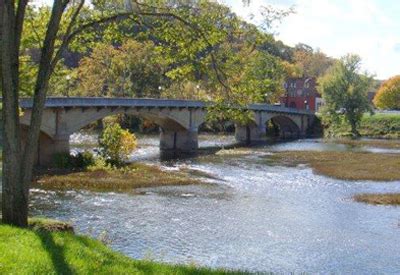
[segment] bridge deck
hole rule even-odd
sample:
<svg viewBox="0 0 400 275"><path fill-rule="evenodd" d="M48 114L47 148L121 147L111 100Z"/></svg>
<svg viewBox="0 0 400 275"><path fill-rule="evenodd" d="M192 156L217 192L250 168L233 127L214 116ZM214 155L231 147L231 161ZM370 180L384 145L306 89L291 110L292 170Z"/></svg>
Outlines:
<svg viewBox="0 0 400 275"><path fill-rule="evenodd" d="M152 99L122 98L110 98L88 97L48 97L46 100L45 107L48 108L85 107L120 107L124 108L129 107L139 107L162 108L205 108L213 103L191 100ZM248 110L290 114L307 115L314 115L314 113L310 111L290 108L265 104L251 104L248 106ZM28 109L32 108L33 103L32 99L21 99L20 104L21 108Z"/></svg>

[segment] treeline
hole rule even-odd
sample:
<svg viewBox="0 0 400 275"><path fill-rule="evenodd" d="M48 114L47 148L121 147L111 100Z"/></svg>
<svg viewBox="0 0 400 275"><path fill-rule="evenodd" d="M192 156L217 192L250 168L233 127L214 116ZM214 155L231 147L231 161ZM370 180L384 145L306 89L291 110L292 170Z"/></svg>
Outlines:
<svg viewBox="0 0 400 275"><path fill-rule="evenodd" d="M320 51L303 44L290 47L275 39L273 35L260 29L256 26L242 20L227 7L214 1L142 1L141 5L125 1L103 1L97 0L89 7L83 7L78 16L82 26L87 19L103 18L109 13L128 11L139 8L142 15L131 16L105 24L93 24L88 31L79 34L61 54L63 59L55 68L50 81L49 96L95 96L173 98L223 101L228 95L233 103L244 104L250 102L266 102L275 103L283 93L283 81L288 77L310 76L320 77L335 61ZM40 50L51 8L30 6L24 28L23 41L23 56L21 60L21 91L24 96L31 96L33 92L33 80L37 71ZM73 15L72 11L65 13L62 22L62 29L66 28ZM274 18L287 16L291 11L275 11L269 15Z"/></svg>
<svg viewBox="0 0 400 275"><path fill-rule="evenodd" d="M96 0L89 6L83 6L76 20L79 26L88 28L83 32L78 32L71 40L68 47L62 48L63 32L67 32L68 24L74 15L74 5L63 16L58 46L62 59L55 67L50 79L48 96L81 96L161 98L209 100L218 103L210 113L210 120L233 119L237 121L249 119L250 114L234 111L228 106L261 102L276 103L285 92L283 82L290 77L316 77L320 84L319 91L327 101L322 111L324 123L328 133L334 133L343 123L352 125L354 134L362 113L371 109L366 98L368 92L378 90L380 82L367 75L368 83L362 86L357 96L346 85L329 95L324 87L327 78L334 77L335 66L343 66L343 60L333 59L321 51L301 43L291 47L276 39L269 28L271 23L291 14L292 10L277 10L270 7L265 14L267 29L260 28L241 19L226 6L211 0L183 1L167 0L125 1L110 1ZM40 51L51 12L51 7L35 7L31 5L27 10L22 43L23 55L20 59L20 89L23 96L31 96L36 78ZM390 85L386 85L374 102L381 108L398 108L400 91L397 79L393 79ZM357 80L361 75L358 64L354 74ZM112 18L114 14L119 14L119 19Z"/></svg>

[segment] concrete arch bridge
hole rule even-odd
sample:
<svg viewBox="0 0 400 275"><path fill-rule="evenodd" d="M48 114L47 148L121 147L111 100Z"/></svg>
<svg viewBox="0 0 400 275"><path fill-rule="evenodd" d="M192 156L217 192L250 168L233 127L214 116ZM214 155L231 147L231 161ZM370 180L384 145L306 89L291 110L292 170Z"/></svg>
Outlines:
<svg viewBox="0 0 400 275"><path fill-rule="evenodd" d="M122 98L47 98L43 115L37 159L39 165L47 165L51 163L54 153L69 152L69 136L91 123L108 116L119 114L127 114L145 118L160 126L160 152L193 153L198 149L198 127L205 122L208 104L202 101L180 100L146 99ZM235 137L238 142L247 144L266 140L267 124L269 120L279 131L279 135L285 138L304 138L307 130L315 118L313 112L263 104L252 104L247 107L254 113L253 120L248 125L235 124ZM32 106L32 99L21 99L20 105L24 112L21 122L22 127L29 125Z"/></svg>

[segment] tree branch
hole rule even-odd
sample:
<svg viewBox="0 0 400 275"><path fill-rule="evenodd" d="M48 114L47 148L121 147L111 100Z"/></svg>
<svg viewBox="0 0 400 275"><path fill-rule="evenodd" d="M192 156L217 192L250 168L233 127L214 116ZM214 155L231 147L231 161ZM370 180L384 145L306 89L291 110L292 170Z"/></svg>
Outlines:
<svg viewBox="0 0 400 275"><path fill-rule="evenodd" d="M80 12L85 2L85 0L80 0L80 2L78 6L72 16L68 26L63 40L60 47L56 53L52 61L51 62L51 66L52 70L55 68L56 64L61 57L62 54L66 48L67 48L70 41L69 39L68 41L68 36L69 36L75 23Z"/></svg>
<svg viewBox="0 0 400 275"><path fill-rule="evenodd" d="M34 19L31 13L30 15L30 20L28 22L30 23L31 29L32 29L35 36L36 36L37 42L39 46L39 48L42 48L43 47L42 42L40 38L40 36L37 31L36 28L36 26L34 26L33 22Z"/></svg>
<svg viewBox="0 0 400 275"><path fill-rule="evenodd" d="M93 28L100 25L128 19L133 15L144 16L159 17L172 18L182 23L190 28L195 31L198 37L205 41L209 48L213 48L213 45L209 42L205 33L196 25L191 24L191 23L179 16L173 13L169 12L140 12L126 12L117 14L94 21L84 24L74 31L73 31L64 39L66 47L77 35L90 28ZM214 53L212 51L210 52L212 67L216 75L218 82L226 89L230 92L230 87L225 83L226 77L224 73L220 69L217 64L217 60ZM52 63L54 63L53 67L58 60L59 59L54 59Z"/></svg>
<svg viewBox="0 0 400 275"><path fill-rule="evenodd" d="M20 0L17 8L15 22L15 44L17 52L19 52L19 50L21 39L25 14L26 9L28 2L28 0Z"/></svg>
<svg viewBox="0 0 400 275"><path fill-rule="evenodd" d="M173 13L167 12L156 13L150 12L141 12L140 15L145 16L146 16L169 17L175 19L180 22L194 30L199 37L204 40L209 48L213 48L213 45L209 42L205 33L196 25L191 24L191 23L179 16ZM226 78L224 74L220 69L217 64L216 58L213 52L211 50L210 52L212 67L216 75L218 81L225 89L229 91L231 90L229 86L225 83Z"/></svg>

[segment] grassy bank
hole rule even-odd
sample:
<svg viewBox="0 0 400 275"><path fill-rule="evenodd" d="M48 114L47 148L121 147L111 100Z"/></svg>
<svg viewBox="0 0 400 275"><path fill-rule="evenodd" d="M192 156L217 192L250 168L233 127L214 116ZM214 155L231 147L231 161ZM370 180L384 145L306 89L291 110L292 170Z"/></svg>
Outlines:
<svg viewBox="0 0 400 275"><path fill-rule="evenodd" d="M387 139L400 139L400 114L384 114L378 113L373 115L368 114L364 114L361 120L360 124L358 128L359 133L364 137L376 138ZM334 137L351 137L351 130L349 125L343 125L341 126L337 126L334 131ZM333 133L328 132L328 136Z"/></svg>
<svg viewBox="0 0 400 275"><path fill-rule="evenodd" d="M362 139L357 140L351 139L336 139L332 142L354 146L363 146L380 148L389 149L400 149L400 139L372 139L374 140Z"/></svg>
<svg viewBox="0 0 400 275"><path fill-rule="evenodd" d="M144 164L134 163L122 169L99 169L88 171L54 170L46 170L38 171L38 175L31 186L35 188L61 190L82 189L96 191L101 191L124 192L132 190L136 188L164 186L171 185L183 185L198 184L202 183L199 176L189 170L175 171L164 171L158 167Z"/></svg>
<svg viewBox="0 0 400 275"><path fill-rule="evenodd" d="M354 152L329 152L307 151L286 151L284 152L276 152L270 158L274 161L281 164L289 165L308 164L312 168L315 173L324 175L335 178L347 180L362 180L389 181L400 180L400 157L396 154L381 154Z"/></svg>
<svg viewBox="0 0 400 275"><path fill-rule="evenodd" d="M360 129L360 135L370 137L389 138L400 138L400 114L376 114L374 115L364 115L361 122Z"/></svg>
<svg viewBox="0 0 400 275"><path fill-rule="evenodd" d="M389 193L385 194L359 194L354 196L353 198L355 201L365 203L377 205L400 205L400 194L398 193Z"/></svg>
<svg viewBox="0 0 400 275"><path fill-rule="evenodd" d="M46 230L20 229L0 224L0 274L246 274L243 272L233 272L222 270L214 270L206 268L200 268L192 266L169 265L147 261L133 260L119 253L113 251L100 242L83 236L77 236L70 232L50 232Z"/></svg>

